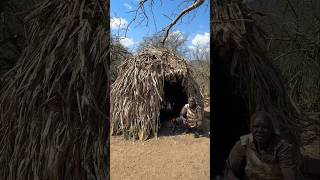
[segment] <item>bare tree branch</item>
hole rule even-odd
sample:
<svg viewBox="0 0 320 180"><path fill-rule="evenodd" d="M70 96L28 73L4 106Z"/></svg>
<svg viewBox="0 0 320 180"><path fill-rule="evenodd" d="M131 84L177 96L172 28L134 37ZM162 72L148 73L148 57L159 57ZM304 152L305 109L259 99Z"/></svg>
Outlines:
<svg viewBox="0 0 320 180"><path fill-rule="evenodd" d="M172 23L167 26L165 35L162 41L162 44L164 44L169 34L170 29L176 24L178 20L182 18L184 15L193 10L197 8L204 3L204 0L196 0L193 4L185 9L177 16L175 20L171 22Z"/></svg>
<svg viewBox="0 0 320 180"><path fill-rule="evenodd" d="M136 21L138 14L139 10L143 11L142 12L143 18L139 23L140 25L144 20L145 19L149 20L148 19L147 14L146 14L144 6L145 6L145 3L149 0L141 0L139 3L138 7L136 7L138 8L132 11L129 11L134 13L135 13L135 14L132 19L128 24L125 31L125 37L126 37L129 27L134 21ZM153 0L151 0L151 4L153 4Z"/></svg>
<svg viewBox="0 0 320 180"><path fill-rule="evenodd" d="M147 2L150 3L150 9L153 21L156 28L157 29L155 22L154 14L153 12L154 0L140 0L140 1L136 9L128 12L134 13L133 17L128 24L125 30L125 38L127 34L129 28L132 24L134 22L137 20L138 16L142 16L139 18L142 19L138 22L138 26L139 25L146 21L146 25L148 26L148 23L149 19L148 14L146 11L146 4ZM189 6L180 12L180 13L176 18L172 20L172 19L166 16L168 18L172 21L169 25L162 29L164 30L161 31L165 32L164 37L161 42L161 44L164 44L167 38L172 27L185 15L191 11L197 8L204 3L205 0L185 0L181 3L189 3L193 1L192 5ZM162 0L158 1L162 4Z"/></svg>

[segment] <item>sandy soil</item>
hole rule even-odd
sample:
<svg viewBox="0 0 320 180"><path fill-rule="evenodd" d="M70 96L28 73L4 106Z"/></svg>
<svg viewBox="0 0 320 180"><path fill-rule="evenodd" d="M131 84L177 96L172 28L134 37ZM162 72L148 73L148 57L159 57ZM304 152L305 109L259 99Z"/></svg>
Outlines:
<svg viewBox="0 0 320 180"><path fill-rule="evenodd" d="M120 137L111 136L110 141L110 179L113 180L210 180L210 138L207 133L210 126L210 109L209 107L205 109L204 120L204 133L207 137L203 136L194 139L193 134L187 134L180 131L173 133L171 132L170 123L163 124L159 132L159 139L151 138L144 142L138 141L127 141Z"/></svg>
<svg viewBox="0 0 320 180"><path fill-rule="evenodd" d="M170 180L177 180L181 179L186 180L205 180L210 178L210 139L207 137L193 138L193 134L179 134L181 135L169 136L162 136L157 140L153 138L144 142L136 141L137 142L123 140L121 137L111 137L110 146L110 175L111 180Z"/></svg>

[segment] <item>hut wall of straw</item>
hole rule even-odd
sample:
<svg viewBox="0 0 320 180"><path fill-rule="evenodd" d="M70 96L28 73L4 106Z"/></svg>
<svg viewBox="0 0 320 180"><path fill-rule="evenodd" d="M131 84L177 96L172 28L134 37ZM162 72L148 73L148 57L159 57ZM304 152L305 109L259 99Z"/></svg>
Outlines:
<svg viewBox="0 0 320 180"><path fill-rule="evenodd" d="M215 52L213 59L219 59L225 63L230 75L238 85L239 89L244 93L242 94L247 103L248 109L250 114L257 110L264 110L271 113L274 116L276 128L282 135L287 137L291 141L295 143L299 142L298 134L299 130L298 121L299 115L288 95L284 86L281 75L271 62L267 55L266 48L265 32L260 27L256 25L255 20L252 15L256 12L249 9L239 0L230 0L224 1L218 0L216 3L213 24L214 29L213 34L213 48ZM226 52L223 56L220 52Z"/></svg>
<svg viewBox="0 0 320 180"><path fill-rule="evenodd" d="M1 144L0 151L0 179L16 180L23 179L108 179L109 174L108 167L108 126L107 105L109 92L108 85L108 75L109 41L108 37L109 21L108 13L109 9L108 1L96 0L72 0L68 1L52 0L45 0L39 2L26 18L26 26L27 32L26 47L14 68L9 72L15 76L5 76L5 82L0 97L0 140Z"/></svg>
<svg viewBox="0 0 320 180"><path fill-rule="evenodd" d="M164 49L153 49L149 48L142 51L137 55L127 59L124 63L119 66L119 75L111 87L111 105L110 110L111 124L111 133L115 135L123 134L125 138L130 138L144 140L149 137L150 134L157 136L159 124L160 108L160 104L164 97L164 81L170 81L174 82L179 81L183 87L187 96L195 96L198 100L199 105L203 107L203 100L199 90L198 86L192 77L192 73L190 68L185 60L177 56L171 51Z"/></svg>

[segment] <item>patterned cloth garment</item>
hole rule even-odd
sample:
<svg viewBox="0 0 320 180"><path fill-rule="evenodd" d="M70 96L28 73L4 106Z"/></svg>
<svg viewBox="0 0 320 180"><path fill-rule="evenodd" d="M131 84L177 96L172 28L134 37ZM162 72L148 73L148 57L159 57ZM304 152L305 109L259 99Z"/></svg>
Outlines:
<svg viewBox="0 0 320 180"><path fill-rule="evenodd" d="M187 114L186 115L187 119L197 119L198 117L198 111L200 107L199 104L198 106L197 104L195 109L191 109L189 106L189 104L187 104L184 106L187 110ZM188 122L188 125L192 128L197 126L197 123L195 122Z"/></svg>
<svg viewBox="0 0 320 180"><path fill-rule="evenodd" d="M237 177L241 177L242 172L244 169L244 179L249 180L283 180L283 175L281 169L286 168L295 169L295 162L294 158L291 152L293 147L288 142L275 135L265 151L259 153L253 141L252 133L247 135L241 136L239 141L235 144L230 153L228 159L226 163L226 170L231 169L233 170Z"/></svg>
<svg viewBox="0 0 320 180"><path fill-rule="evenodd" d="M283 178L280 165L278 161L277 162L276 152L280 149L278 148L286 142L280 141L275 140L272 144L276 146L269 146L271 147L269 153L267 153L263 155L259 155L257 154L257 150L253 142L252 134L246 134L248 135L241 136L240 139L241 145L244 147L245 151L246 161L245 172L245 176L246 180L282 180Z"/></svg>

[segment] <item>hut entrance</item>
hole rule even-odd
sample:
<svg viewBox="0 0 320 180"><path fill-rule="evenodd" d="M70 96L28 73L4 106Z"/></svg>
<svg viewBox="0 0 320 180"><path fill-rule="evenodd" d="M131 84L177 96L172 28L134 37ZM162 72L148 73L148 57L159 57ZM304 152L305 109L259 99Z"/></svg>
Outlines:
<svg viewBox="0 0 320 180"><path fill-rule="evenodd" d="M187 95L182 85L181 81L177 80L178 81L165 81L164 84L164 102L162 102L162 104L160 112L160 124L162 125L166 124L166 122L172 118L178 117L183 106L187 103L188 99ZM160 126L163 127L167 127L165 126Z"/></svg>

